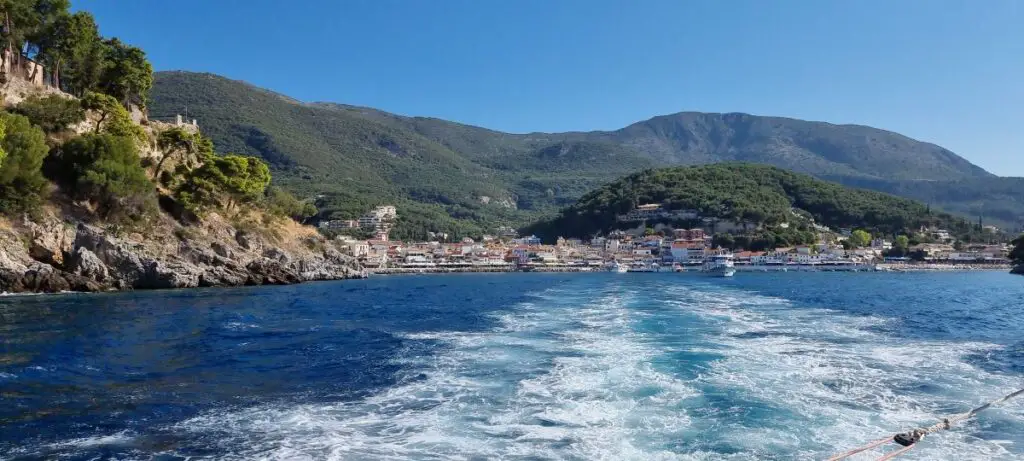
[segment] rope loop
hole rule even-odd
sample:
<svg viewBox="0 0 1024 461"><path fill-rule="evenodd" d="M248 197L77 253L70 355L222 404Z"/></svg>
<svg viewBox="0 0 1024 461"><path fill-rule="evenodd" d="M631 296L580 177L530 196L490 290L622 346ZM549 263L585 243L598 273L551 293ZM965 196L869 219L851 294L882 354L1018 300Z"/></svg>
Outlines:
<svg viewBox="0 0 1024 461"><path fill-rule="evenodd" d="M910 450L927 435L942 430L949 430L954 423L966 420L993 406L1018 396L1024 394L1024 388L973 409L969 412L944 418L938 423L927 428L920 428L885 438L831 457L826 461L837 461L845 459L855 454L870 450L891 441L903 447L881 457L876 461L883 461L892 459Z"/></svg>

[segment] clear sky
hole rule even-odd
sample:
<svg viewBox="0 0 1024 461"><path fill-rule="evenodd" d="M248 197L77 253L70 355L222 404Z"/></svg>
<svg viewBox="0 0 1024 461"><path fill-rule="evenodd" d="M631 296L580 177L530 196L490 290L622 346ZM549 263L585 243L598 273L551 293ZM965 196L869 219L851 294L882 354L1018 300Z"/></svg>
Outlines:
<svg viewBox="0 0 1024 461"><path fill-rule="evenodd" d="M239 79L307 101L329 101L368 106L407 115L433 116L510 132L614 129L658 115L682 111L742 112L876 126L939 144L997 174L1024 176L1024 0L867 0L845 1L793 0L362 0L73 0L73 6L94 12L104 35L114 35L145 49L157 70L207 71Z"/></svg>

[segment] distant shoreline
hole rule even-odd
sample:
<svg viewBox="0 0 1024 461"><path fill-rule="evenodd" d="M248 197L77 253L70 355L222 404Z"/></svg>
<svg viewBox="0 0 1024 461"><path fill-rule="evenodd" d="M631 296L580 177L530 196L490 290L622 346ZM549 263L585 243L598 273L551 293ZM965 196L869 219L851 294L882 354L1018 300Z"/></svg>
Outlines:
<svg viewBox="0 0 1024 461"><path fill-rule="evenodd" d="M1009 264L900 264L880 263L868 265L849 266L771 265L736 265L737 272L749 273L788 272L947 272L992 271L1010 272L1011 268ZM525 267L511 266L489 267L431 267L366 269L369 275L455 274L464 273L527 273L531 272L546 273L608 273L605 268L597 266L529 266ZM688 267L678 272L667 267L657 271L632 271L628 273L700 273L700 267Z"/></svg>

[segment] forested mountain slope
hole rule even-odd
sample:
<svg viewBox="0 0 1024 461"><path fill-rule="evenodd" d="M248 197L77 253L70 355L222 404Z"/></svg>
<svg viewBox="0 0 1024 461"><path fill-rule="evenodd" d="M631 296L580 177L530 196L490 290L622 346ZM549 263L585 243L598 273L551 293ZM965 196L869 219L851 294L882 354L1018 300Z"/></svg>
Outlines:
<svg viewBox="0 0 1024 461"><path fill-rule="evenodd" d="M655 167L735 161L767 164L843 183L920 199L931 205L970 216L984 215L988 220L1004 226L1024 221L1024 191L1019 180L998 178L944 148L883 130L857 125L838 125L777 117L686 112L652 118L615 131L512 134L431 118L401 116L374 109L330 103L303 103L251 85L210 74L182 72L157 72L150 107L156 117L170 117L186 109L222 150L260 156L269 161L286 187L303 195L323 194L324 217L352 217L375 204L396 203L403 218L395 235L414 239L432 230L475 235L502 225L519 226L572 203L587 191L629 173ZM953 186L961 193L948 193Z"/></svg>
<svg viewBox="0 0 1024 461"><path fill-rule="evenodd" d="M658 204L668 211L693 210L701 216L751 224L751 230L769 227L787 227L790 231L809 226L805 219L834 228L866 229L878 235L906 234L925 226L937 226L949 229L958 235L981 232L973 223L942 212L935 212L923 203L878 192L848 187L770 166L745 163L719 163L707 165L654 169L630 175L585 194L576 204L566 208L555 218L534 224L527 229L550 241L560 236L586 238L596 235L603 235L612 230L636 227L637 222L624 222L617 219L644 204Z"/></svg>

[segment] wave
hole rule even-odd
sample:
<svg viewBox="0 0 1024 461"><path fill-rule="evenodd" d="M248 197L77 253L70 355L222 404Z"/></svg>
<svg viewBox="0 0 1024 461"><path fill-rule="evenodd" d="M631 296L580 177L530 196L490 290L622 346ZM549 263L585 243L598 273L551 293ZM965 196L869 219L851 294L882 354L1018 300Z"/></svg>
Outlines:
<svg viewBox="0 0 1024 461"><path fill-rule="evenodd" d="M901 320L896 314L856 315L826 306L805 306L784 298L759 295L734 286L684 279L658 279L632 284L582 277L561 286L529 295L527 300L492 316L496 327L487 331L430 331L404 334L405 349L389 360L400 372L398 383L358 400L215 409L160 430L180 441L175 454L185 457L214 453L218 459L302 460L307 459L383 460L432 459L701 460L820 459L889 434L932 423L1020 387L1020 377L980 368L970 358L1003 350L1003 346L982 341L961 342L902 337L898 332ZM907 459L1024 459L1016 444L1024 443L1024 401L1012 401L956 428L927 438Z"/></svg>
<svg viewBox="0 0 1024 461"><path fill-rule="evenodd" d="M499 328L485 333L441 332L411 334L406 339L438 342L441 352L432 356L407 356L399 359L407 370L404 383L358 402L251 409L239 412L215 412L181 423L178 428L217 444L236 459L489 459L503 457L590 459L677 459L668 449L651 449L675 439L689 426L689 417L679 403L697 394L685 382L652 367L651 359L664 351L630 328L637 314L628 307L636 293L604 293L590 300L577 292L552 290L499 316Z"/></svg>
<svg viewBox="0 0 1024 461"><path fill-rule="evenodd" d="M970 355L1003 347L983 342L958 342L909 340L878 333L879 328L899 320L875 316L854 316L828 309L795 307L785 300L757 296L737 290L703 291L678 286L671 291L674 298L683 300L677 306L716 322L721 327L718 333L707 334L705 340L729 351L698 379L704 394L733 393L749 406L765 405L764 417L716 418L720 424L709 445L727 439L733 449L753 459L777 457L780 452L797 459L819 459L892 433L932 424L949 414L958 413L1019 388L1021 378L987 372L964 359ZM1012 402L956 429L932 436L914 450L917 459L1024 459L1020 453L1011 453L1004 438L1019 439L1021 402ZM1007 429L1006 420L1016 415L1017 431Z"/></svg>

